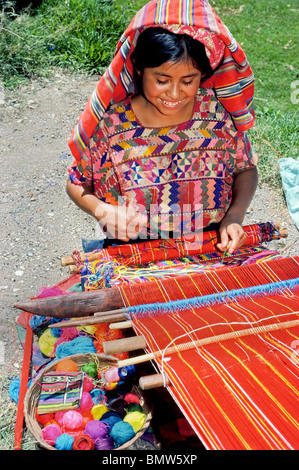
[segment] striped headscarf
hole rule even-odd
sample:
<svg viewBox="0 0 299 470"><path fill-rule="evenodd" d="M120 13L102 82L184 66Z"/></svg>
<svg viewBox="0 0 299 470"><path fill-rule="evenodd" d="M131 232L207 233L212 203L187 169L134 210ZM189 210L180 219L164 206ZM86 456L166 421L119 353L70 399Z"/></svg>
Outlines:
<svg viewBox="0 0 299 470"><path fill-rule="evenodd" d="M253 97L254 89L254 78L245 54L243 50L217 15L207 0L152 0L141 9L134 17L118 43L114 57L110 65L99 81L73 131L69 144L70 149L78 164L78 169L83 175L86 164L84 152L95 129L109 105L123 100L130 94L136 92L133 77L133 67L130 56L135 47L139 34L147 27L159 26L168 29L177 34L187 34L203 43L212 68L217 68L213 76L201 83L201 87L214 88L217 98L231 115L237 130L245 131L254 125Z"/></svg>

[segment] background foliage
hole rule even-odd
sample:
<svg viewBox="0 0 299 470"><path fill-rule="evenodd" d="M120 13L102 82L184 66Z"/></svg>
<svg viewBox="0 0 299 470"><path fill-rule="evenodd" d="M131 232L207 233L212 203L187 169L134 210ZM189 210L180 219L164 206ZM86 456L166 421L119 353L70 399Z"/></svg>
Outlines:
<svg viewBox="0 0 299 470"><path fill-rule="evenodd" d="M5 86L12 89L32 77L49 75L54 67L62 67L72 71L78 71L102 73L111 60L118 40L134 13L147 2L143 0L65 0L34 0L16 1L0 0L1 11L0 36L0 74ZM279 186L280 180L277 160L282 157L298 157L299 128L298 113L299 98L298 41L297 27L299 10L297 0L211 0L211 4L244 49L255 74L255 92L256 126L249 133L255 149L258 154L261 179Z"/></svg>

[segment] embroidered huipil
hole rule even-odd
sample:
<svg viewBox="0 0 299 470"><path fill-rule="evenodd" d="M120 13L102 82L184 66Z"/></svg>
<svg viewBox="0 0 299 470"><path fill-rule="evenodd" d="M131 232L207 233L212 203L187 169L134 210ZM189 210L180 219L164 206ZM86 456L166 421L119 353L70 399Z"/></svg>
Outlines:
<svg viewBox="0 0 299 470"><path fill-rule="evenodd" d="M133 112L130 97L119 103L111 105L98 125L85 152L88 159L87 176L82 177L75 163L68 170L72 181L76 184L91 186L97 198L109 204L130 203L140 211L146 211L153 227L158 227L163 231L172 230L178 235L182 232L187 233L222 220L231 202L234 177L238 172L254 166L251 147L246 134L236 129L229 114L220 103L212 90L200 88L195 100L193 115L190 121L174 126L159 128L143 127Z"/></svg>

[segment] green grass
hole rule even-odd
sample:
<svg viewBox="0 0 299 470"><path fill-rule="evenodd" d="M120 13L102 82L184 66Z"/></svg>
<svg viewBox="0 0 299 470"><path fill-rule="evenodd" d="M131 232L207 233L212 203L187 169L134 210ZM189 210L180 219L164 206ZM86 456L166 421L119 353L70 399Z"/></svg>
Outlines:
<svg viewBox="0 0 299 470"><path fill-rule="evenodd" d="M299 95L298 34L299 12L297 0L216 0L211 0L211 4L244 49L251 65L255 76L255 96L256 126L248 132L259 158L260 179L278 187L280 186L278 159L282 157L298 157L298 117ZM118 39L136 11L147 2L143 0L55 0L43 0L42 6L32 14L24 12L16 15L8 5L13 2L0 0L7 8L1 13L0 44L0 76L6 87L12 89L25 80L51 73L53 67L64 67L69 71L102 72L110 62Z"/></svg>

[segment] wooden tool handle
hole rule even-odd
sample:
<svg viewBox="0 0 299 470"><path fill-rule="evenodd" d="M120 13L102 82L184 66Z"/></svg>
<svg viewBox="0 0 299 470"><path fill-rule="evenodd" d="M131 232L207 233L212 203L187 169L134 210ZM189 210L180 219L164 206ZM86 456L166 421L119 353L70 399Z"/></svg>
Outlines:
<svg viewBox="0 0 299 470"><path fill-rule="evenodd" d="M152 374L154 375L144 376L139 379L139 385L142 390L146 390L158 387L170 385L170 382L168 378L162 374Z"/></svg>
<svg viewBox="0 0 299 470"><path fill-rule="evenodd" d="M111 355L126 352L133 351L146 348L146 344L145 340L143 336L133 336L133 337L118 339L120 340L115 340L107 341L102 343L105 355Z"/></svg>

